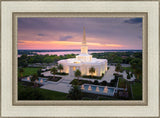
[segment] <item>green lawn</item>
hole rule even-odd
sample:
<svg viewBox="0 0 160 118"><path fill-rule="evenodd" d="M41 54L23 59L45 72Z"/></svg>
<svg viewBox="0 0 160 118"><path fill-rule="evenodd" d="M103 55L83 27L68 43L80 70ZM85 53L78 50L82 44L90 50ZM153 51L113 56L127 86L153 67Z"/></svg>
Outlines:
<svg viewBox="0 0 160 118"><path fill-rule="evenodd" d="M42 68L34 68L27 67L23 68L24 72L23 73L23 77L35 74L35 72L36 74L38 70ZM20 77L19 68L18 69L18 77Z"/></svg>
<svg viewBox="0 0 160 118"><path fill-rule="evenodd" d="M65 93L63 93L55 91L48 90L39 88L28 87L26 86L22 86L21 82L19 82L18 85L18 100L67 100L67 94Z"/></svg>
<svg viewBox="0 0 160 118"><path fill-rule="evenodd" d="M133 69L130 67L122 67L124 71L125 70L131 72L133 72Z"/></svg>
<svg viewBox="0 0 160 118"><path fill-rule="evenodd" d="M122 78L119 78L118 87L119 88L126 88L126 80Z"/></svg>
<svg viewBox="0 0 160 118"><path fill-rule="evenodd" d="M142 100L142 83L139 83L137 82L133 84L132 87L133 98L136 100Z"/></svg>

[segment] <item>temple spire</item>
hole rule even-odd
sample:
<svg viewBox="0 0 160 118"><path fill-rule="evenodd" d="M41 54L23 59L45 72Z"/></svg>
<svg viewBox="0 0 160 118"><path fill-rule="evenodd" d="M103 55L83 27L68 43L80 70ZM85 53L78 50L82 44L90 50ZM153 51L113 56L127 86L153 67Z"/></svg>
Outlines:
<svg viewBox="0 0 160 118"><path fill-rule="evenodd" d="M86 45L86 38L85 27L83 27L83 38L82 45Z"/></svg>
<svg viewBox="0 0 160 118"><path fill-rule="evenodd" d="M86 38L85 27L83 27L83 38L81 48L81 54L88 54L88 48L86 44Z"/></svg>

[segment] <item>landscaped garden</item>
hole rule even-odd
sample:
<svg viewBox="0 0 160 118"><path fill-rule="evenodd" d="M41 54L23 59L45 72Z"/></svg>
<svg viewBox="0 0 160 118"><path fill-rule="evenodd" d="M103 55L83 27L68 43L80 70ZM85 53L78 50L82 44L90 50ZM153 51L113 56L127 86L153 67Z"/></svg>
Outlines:
<svg viewBox="0 0 160 118"><path fill-rule="evenodd" d="M42 68L33 68L29 67L25 67L23 68L18 68L18 77L24 77L36 74L38 73L36 72Z"/></svg>
<svg viewBox="0 0 160 118"><path fill-rule="evenodd" d="M62 80L62 77L54 76L56 77L50 76L44 76L49 79L48 80L48 81L52 81L56 82L60 80L61 78Z"/></svg>
<svg viewBox="0 0 160 118"><path fill-rule="evenodd" d="M70 84L75 85L89 84L98 85L103 86L116 87L118 79L111 80L110 84L109 82L108 84L107 81L98 82L98 80L95 80L94 82L86 80L81 80L76 79L72 80Z"/></svg>
<svg viewBox="0 0 160 118"><path fill-rule="evenodd" d="M98 80L103 79L101 78L105 75L103 73L102 76L95 76L89 75L85 75L81 76L84 78L91 79L100 79Z"/></svg>

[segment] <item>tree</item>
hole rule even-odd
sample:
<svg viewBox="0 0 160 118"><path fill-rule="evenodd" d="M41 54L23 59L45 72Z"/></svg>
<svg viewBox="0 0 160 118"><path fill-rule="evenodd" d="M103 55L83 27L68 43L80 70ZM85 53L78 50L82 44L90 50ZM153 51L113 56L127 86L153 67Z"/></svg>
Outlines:
<svg viewBox="0 0 160 118"><path fill-rule="evenodd" d="M55 75L57 71L57 68L53 67L51 70L51 72L54 76L53 76L55 80L55 76Z"/></svg>
<svg viewBox="0 0 160 118"><path fill-rule="evenodd" d="M41 76L41 70L40 68L37 72L37 75L40 76Z"/></svg>
<svg viewBox="0 0 160 118"><path fill-rule="evenodd" d="M21 76L22 78L23 76L24 69L22 68L21 67L19 71Z"/></svg>
<svg viewBox="0 0 160 118"><path fill-rule="evenodd" d="M50 63L54 62L53 61L53 58L48 55L44 55L47 57L44 58L44 62L49 64Z"/></svg>
<svg viewBox="0 0 160 118"><path fill-rule="evenodd" d="M142 69L139 67L134 70L134 71L137 76L138 81L139 79L139 77L142 73Z"/></svg>
<svg viewBox="0 0 160 118"><path fill-rule="evenodd" d="M134 58L130 63L132 68L133 68L134 73L137 75L137 79L139 79L140 75L142 75L142 59L138 58Z"/></svg>
<svg viewBox="0 0 160 118"><path fill-rule="evenodd" d="M90 72L92 77L93 77L93 75L95 72L95 68L93 67L92 66L89 70L89 74Z"/></svg>
<svg viewBox="0 0 160 118"><path fill-rule="evenodd" d="M126 70L126 72L129 76L129 70Z"/></svg>
<svg viewBox="0 0 160 118"><path fill-rule="evenodd" d="M127 79L130 79L131 77L128 73L127 75Z"/></svg>
<svg viewBox="0 0 160 118"><path fill-rule="evenodd" d="M106 81L102 81L101 84L102 86L106 86L107 84L107 82Z"/></svg>
<svg viewBox="0 0 160 118"><path fill-rule="evenodd" d="M76 79L75 78L72 82L72 85L78 85L79 83L80 82Z"/></svg>
<svg viewBox="0 0 160 118"><path fill-rule="evenodd" d="M27 61L25 60L27 59L22 59L18 58L18 66L21 67L27 67L28 65Z"/></svg>
<svg viewBox="0 0 160 118"><path fill-rule="evenodd" d="M22 54L24 55L20 55L22 56L18 58L18 66L21 67L27 67L28 65L28 58L27 54Z"/></svg>
<svg viewBox="0 0 160 118"><path fill-rule="evenodd" d="M38 75L36 74L34 74L31 78L31 82L34 83L34 87L36 85L35 81L38 79Z"/></svg>
<svg viewBox="0 0 160 118"><path fill-rule="evenodd" d="M120 63L119 62L116 66L116 67L115 71L120 72L122 68Z"/></svg>
<svg viewBox="0 0 160 118"><path fill-rule="evenodd" d="M71 100L81 100L82 98L82 93L80 88L78 87L80 86L72 86L74 87L70 89L68 96Z"/></svg>
<svg viewBox="0 0 160 118"><path fill-rule="evenodd" d="M60 70L60 74L63 69L63 65L61 64L58 65L58 70Z"/></svg>
<svg viewBox="0 0 160 118"><path fill-rule="evenodd" d="M81 75L81 72L78 68L75 72L75 78L76 76L78 80Z"/></svg>
<svg viewBox="0 0 160 118"><path fill-rule="evenodd" d="M99 85L98 79L97 81L96 79L93 83L93 84L98 85Z"/></svg>
<svg viewBox="0 0 160 118"><path fill-rule="evenodd" d="M142 66L142 59L138 58L133 58L135 59L132 59L130 63L132 68L135 69L137 68L135 67L139 67Z"/></svg>
<svg viewBox="0 0 160 118"><path fill-rule="evenodd" d="M23 59L27 59L28 55L26 54L22 54L20 58Z"/></svg>

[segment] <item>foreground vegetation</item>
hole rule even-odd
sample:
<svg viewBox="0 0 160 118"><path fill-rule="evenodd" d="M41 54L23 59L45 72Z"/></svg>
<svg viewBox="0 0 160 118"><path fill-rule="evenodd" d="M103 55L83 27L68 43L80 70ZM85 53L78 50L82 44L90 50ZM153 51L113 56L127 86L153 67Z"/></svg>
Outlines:
<svg viewBox="0 0 160 118"><path fill-rule="evenodd" d="M23 86L21 81L20 83L19 81L18 86L18 100L67 100L67 94L65 93L58 92L49 90L43 89L36 87L36 88L32 86Z"/></svg>
<svg viewBox="0 0 160 118"><path fill-rule="evenodd" d="M142 83L136 82L132 85L133 99L136 100L142 100Z"/></svg>
<svg viewBox="0 0 160 118"><path fill-rule="evenodd" d="M118 87L119 88L124 88L124 90L127 86L125 85L127 85L127 81L125 79L121 78L119 78Z"/></svg>
<svg viewBox="0 0 160 118"><path fill-rule="evenodd" d="M18 100L117 100L118 98L111 97L102 95L99 95L87 93L82 92L78 86L73 86L73 87L69 92L69 94L64 93L55 91L48 90L39 88L40 87L34 87L32 83L30 83L20 82L19 80L18 87ZM25 83L26 86L24 86L24 83Z"/></svg>

